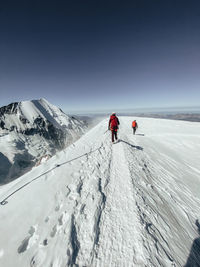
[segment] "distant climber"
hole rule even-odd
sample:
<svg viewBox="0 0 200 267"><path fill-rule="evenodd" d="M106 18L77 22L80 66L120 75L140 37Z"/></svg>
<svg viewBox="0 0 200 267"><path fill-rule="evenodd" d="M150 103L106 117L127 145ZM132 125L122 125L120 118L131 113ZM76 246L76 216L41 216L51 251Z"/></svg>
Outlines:
<svg viewBox="0 0 200 267"><path fill-rule="evenodd" d="M138 128L138 125L135 119L132 123L133 132L134 136L137 128Z"/></svg>
<svg viewBox="0 0 200 267"><path fill-rule="evenodd" d="M118 125L120 124L115 112L113 112L110 117L108 128L108 130L112 130L111 131L112 142L114 142L114 138L116 140L118 140L117 133L118 129Z"/></svg>

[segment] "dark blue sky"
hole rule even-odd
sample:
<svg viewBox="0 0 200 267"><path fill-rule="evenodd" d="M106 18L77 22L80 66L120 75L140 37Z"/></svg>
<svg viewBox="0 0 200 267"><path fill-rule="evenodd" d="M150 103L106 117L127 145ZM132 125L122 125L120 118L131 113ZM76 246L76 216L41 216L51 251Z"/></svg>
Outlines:
<svg viewBox="0 0 200 267"><path fill-rule="evenodd" d="M0 106L19 100L37 99L43 97L67 111L103 110L107 109L112 110L149 107L189 106L199 106L200 92L200 1L171 0L105 1L86 1L82 0L48 1L37 0L15 1L1 1L0 8Z"/></svg>

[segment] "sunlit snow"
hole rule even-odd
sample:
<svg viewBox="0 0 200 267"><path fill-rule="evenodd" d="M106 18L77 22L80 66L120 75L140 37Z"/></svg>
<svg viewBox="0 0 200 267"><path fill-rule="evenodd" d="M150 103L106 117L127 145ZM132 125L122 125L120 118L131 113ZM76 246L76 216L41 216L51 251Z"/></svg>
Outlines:
<svg viewBox="0 0 200 267"><path fill-rule="evenodd" d="M194 242L199 242L200 200L200 123L155 119L137 118L139 128L134 137L131 127L132 117L119 117L120 122L119 137L119 142L112 144L110 134L107 130L108 120L104 120L67 148L16 180L6 185L0 187L0 201L5 205L0 205L0 266L9 267L32 266L36 267L89 266L114 266L118 267L141 266L199 266L200 260L200 250L194 251Z"/></svg>

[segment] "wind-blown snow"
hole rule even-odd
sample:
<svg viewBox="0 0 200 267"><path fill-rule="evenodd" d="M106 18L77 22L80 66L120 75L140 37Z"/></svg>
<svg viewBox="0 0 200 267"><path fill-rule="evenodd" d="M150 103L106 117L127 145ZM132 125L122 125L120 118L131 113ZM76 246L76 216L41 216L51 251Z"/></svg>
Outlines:
<svg viewBox="0 0 200 267"><path fill-rule="evenodd" d="M199 266L200 253L198 249L200 226L198 222L200 218L200 153L200 123L152 119L138 118L139 129L133 137L131 126L132 117L120 117L119 143L111 144L110 132L106 132L108 120L104 120L73 144L50 159L23 176L9 184L0 187L0 201L4 201L0 207L0 227L1 231L0 246L0 266L6 267L37 266L118 266Z"/></svg>

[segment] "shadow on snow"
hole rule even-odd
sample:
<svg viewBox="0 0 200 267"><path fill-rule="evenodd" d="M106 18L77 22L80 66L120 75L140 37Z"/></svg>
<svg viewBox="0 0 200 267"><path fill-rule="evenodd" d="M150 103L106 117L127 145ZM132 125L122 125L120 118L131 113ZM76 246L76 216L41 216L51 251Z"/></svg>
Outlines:
<svg viewBox="0 0 200 267"><path fill-rule="evenodd" d="M140 133L142 134L136 134L134 135L145 136L145 134Z"/></svg>
<svg viewBox="0 0 200 267"><path fill-rule="evenodd" d="M188 257L187 262L184 267L200 267L200 237L199 237L194 240L191 248L190 253ZM198 232L200 236L200 224L198 220L196 220L196 223L195 223L198 229Z"/></svg>
<svg viewBox="0 0 200 267"><path fill-rule="evenodd" d="M140 146L138 146L128 143L128 142L121 139L120 138L119 142L122 142L130 146L135 149L143 151L142 150L144 149Z"/></svg>

